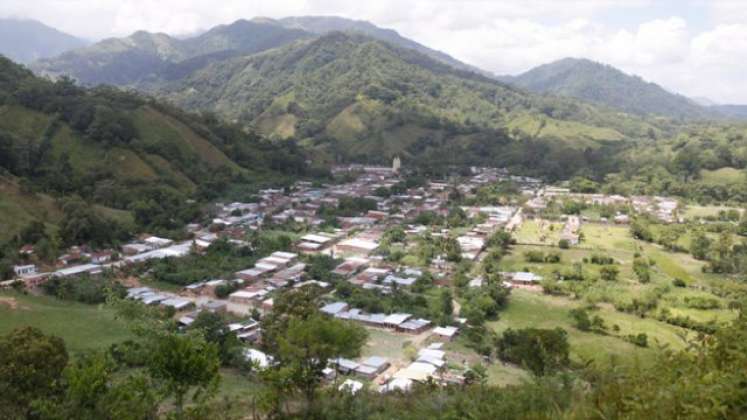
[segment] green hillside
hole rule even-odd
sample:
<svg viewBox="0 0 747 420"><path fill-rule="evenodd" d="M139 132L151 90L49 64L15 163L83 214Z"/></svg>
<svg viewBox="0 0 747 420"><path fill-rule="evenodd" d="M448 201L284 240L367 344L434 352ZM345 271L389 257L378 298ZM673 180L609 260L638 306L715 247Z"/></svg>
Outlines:
<svg viewBox="0 0 747 420"><path fill-rule="evenodd" d="M550 143L547 147L569 147L575 150L600 147L607 143L640 138L669 130L665 123L652 123L640 118L572 100L536 96L471 72L462 71L413 50L402 48L359 34L337 32L262 53L216 62L182 80L164 86L153 92L187 109L213 112L230 120L254 127L266 135L278 139L296 138L328 158L385 162L397 153L413 161L421 160L429 152L462 151L457 155L445 154L453 159L471 158L478 162L499 163L505 147L516 147L510 142L523 139ZM486 147L493 151L484 155Z"/></svg>
<svg viewBox="0 0 747 420"><path fill-rule="evenodd" d="M195 216L200 200L212 199L233 184L242 184L247 189L271 180L281 182L288 177L302 175L305 170L303 157L287 145L270 143L237 127L228 126L209 116L195 116L134 95L104 88L93 90L80 89L66 79L54 83L37 78L28 71L6 59L0 59L0 220L3 226L0 243L14 237L35 222L43 222L51 233L59 231L64 243L88 240L105 242L122 238L136 230L178 229ZM112 223L109 229L82 229L80 223L86 226ZM84 222L69 219L85 213ZM94 231L110 234L93 238ZM197 199L194 205L187 204L187 199Z"/></svg>

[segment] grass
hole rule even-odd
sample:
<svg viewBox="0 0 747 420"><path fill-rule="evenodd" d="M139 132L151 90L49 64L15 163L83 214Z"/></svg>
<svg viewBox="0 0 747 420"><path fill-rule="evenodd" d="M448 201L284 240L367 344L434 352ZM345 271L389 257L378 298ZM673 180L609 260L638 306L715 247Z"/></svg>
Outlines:
<svg viewBox="0 0 747 420"><path fill-rule="evenodd" d="M741 209L726 206L710 205L705 206L701 205L688 205L683 214L684 219L690 219L710 217L717 217L719 213L723 211L736 210L741 211Z"/></svg>
<svg viewBox="0 0 747 420"><path fill-rule="evenodd" d="M26 295L8 291L0 291L0 300L4 301L11 300L15 303L15 309L6 304L0 303L0 334L6 334L16 328L26 326L30 326L38 328L47 334L58 336L64 339L69 352L76 354L87 350L104 349L115 343L123 341L133 337L124 322L115 319L115 314L113 310L102 305L88 305L59 300L51 297Z"/></svg>
<svg viewBox="0 0 747 420"><path fill-rule="evenodd" d="M10 239L18 233L27 225L35 220L40 220L45 221L48 225L48 229L52 228L54 224L60 221L62 217L61 211L57 206L54 199L44 194L26 194L21 192L19 186L12 180L0 177L0 227L0 242L4 242Z"/></svg>
<svg viewBox="0 0 747 420"><path fill-rule="evenodd" d="M213 168L222 167L238 170L238 166L227 157L224 153L176 119L161 113L149 107L143 107L134 112L133 119L136 127L143 136L144 143L162 143L173 144L184 150L193 154Z"/></svg>
<svg viewBox="0 0 747 420"><path fill-rule="evenodd" d="M539 219L534 220L528 220L523 223L517 231L514 236L517 242L525 244L534 244L557 245L563 228L563 224Z"/></svg>
<svg viewBox="0 0 747 420"><path fill-rule="evenodd" d="M703 182L716 185L732 185L746 181L745 174L742 170L730 167L724 167L716 170L701 170L700 175Z"/></svg>
<svg viewBox="0 0 747 420"><path fill-rule="evenodd" d="M517 245L500 261L501 269L507 271L529 270L550 279L555 278L556 273L569 269L576 263L581 263L586 280L559 282L560 286L576 298L546 295L535 291L516 289L512 292L509 305L498 321L489 324L498 334L508 328L552 328L559 327L568 331L573 361L592 360L596 362L606 362L612 358L629 362L651 360L659 345L681 349L685 344L682 337L693 337L693 332L659 321L653 316L666 307L673 315L688 316L696 321L705 322L713 320L723 323L733 320L737 313L726 308L730 299L718 297L707 290L718 285L731 284L726 277L703 273L703 262L695 260L689 254L669 252L660 246L633 239L627 226L587 223L582 225L583 239L579 247L563 250L555 246ZM578 331L568 315L569 309L594 304L591 314L600 316L604 320L609 336ZM629 302L633 299L649 296L656 293L661 295L656 309L648 313L645 318L616 310L614 304ZM613 257L619 270L618 281L605 281L598 279L601 266L582 262L596 253ZM636 252L653 261L651 283L641 284L631 268ZM721 309L701 310L687 307L683 298L694 296L717 299L721 305ZM561 254L561 263L527 263L523 254L531 250ZM537 237L539 230L537 222L531 221L519 231L519 240ZM648 336L649 348L641 348L628 343L623 337L643 333ZM672 280L679 277L692 287L684 288L673 287ZM500 377L499 367L490 366L496 377ZM613 326L620 331L614 332Z"/></svg>
<svg viewBox="0 0 747 420"><path fill-rule="evenodd" d="M581 304L566 298L544 295L540 293L523 290L513 290L507 310L502 312L499 320L488 324L499 334L509 328L562 328L568 332L572 360L579 362L590 360L600 363L607 363L612 358L622 361L632 362L636 360L650 360L654 353L654 349L637 347L618 337L579 331L573 325L568 312ZM594 313L603 318L609 327L616 324L620 327L620 335L646 333L651 343L658 342L671 346L682 347L682 342L677 335L685 330L651 319L641 319L631 315L618 312L611 308L603 307Z"/></svg>
<svg viewBox="0 0 747 420"><path fill-rule="evenodd" d="M399 360L404 361L406 358L404 352L405 344L412 338L404 335L397 335L380 329L370 328L366 328L369 334L369 338L366 344L362 350L362 357L377 356L384 357L393 360Z"/></svg>

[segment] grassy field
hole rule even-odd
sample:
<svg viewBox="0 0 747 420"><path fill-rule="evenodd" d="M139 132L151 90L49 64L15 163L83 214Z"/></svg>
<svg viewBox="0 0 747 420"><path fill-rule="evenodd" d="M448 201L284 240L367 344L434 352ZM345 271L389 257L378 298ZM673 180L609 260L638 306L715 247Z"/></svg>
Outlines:
<svg viewBox="0 0 747 420"><path fill-rule="evenodd" d="M405 360L404 349L406 345L413 338L408 336L394 334L380 329L370 328L366 328L369 334L369 338L366 344L362 350L362 357L375 356L384 357L393 360Z"/></svg>
<svg viewBox="0 0 747 420"><path fill-rule="evenodd" d="M689 254L669 252L660 246L633 239L626 226L587 223L582 225L582 241L578 247L564 250L557 247L530 245L516 245L501 261L501 268L506 271L530 271L549 279L555 279L557 275L580 265L585 279L581 281L567 281L557 283L569 297L546 295L540 292L517 289L513 290L508 307L491 326L498 334L508 328L536 327L541 328L564 328L569 334L572 359L579 362L589 360L604 363L612 358L628 362L650 360L659 345L680 348L686 344L684 338L695 336L694 332L659 321L656 317L660 310L666 309L674 316L690 317L693 321L725 323L734 319L736 312L728 308L728 299L718 297L709 291L712 286L733 283L723 277L703 272L704 262L693 259ZM607 336L577 330L569 314L570 309L590 305L596 306L589 314L601 316L607 327ZM658 295L657 308L648 312L645 318L617 310L615 306L628 304L637 299L643 299ZM616 282L600 280L600 265L591 264L587 261L595 254L612 257L619 272ZM651 282L641 284L633 270L633 261L638 254L655 263L651 267ZM561 255L561 263L527 263L523 254L529 251L553 252ZM516 237L519 241L536 238L540 230L536 221L524 224ZM687 298L702 298L715 300L720 307L708 310L691 308L687 303ZM491 380L515 380L505 366L491 366ZM649 348L637 347L626 341L624 337L642 333L648 336ZM673 286L673 279L682 279L691 287L681 288Z"/></svg>
<svg viewBox="0 0 747 420"><path fill-rule="evenodd" d="M557 245L562 231L563 225L562 223L548 221L547 220L536 220L528 220L523 223L514 235L515 239L520 243L553 245Z"/></svg>
<svg viewBox="0 0 747 420"><path fill-rule="evenodd" d="M602 335L580 331L573 327L573 322L569 314L570 310L582 304L566 298L549 296L536 292L521 290L513 290L507 310L501 313L501 319L489 324L498 334L509 328L562 328L568 332L572 360L579 362L590 360L603 364L614 358L621 361L649 360L653 354L656 342L674 347L682 347L683 343L679 336L685 330L651 319L641 319L633 315L618 312L611 308L603 306L593 314L601 316L608 326L618 325L620 329L618 334L622 336L630 334L646 333L651 344L649 348L637 347L620 338L610 335Z"/></svg>
<svg viewBox="0 0 747 420"><path fill-rule="evenodd" d="M711 217L717 217L721 211L728 211L733 209L741 211L741 209L725 206L707 205L709 206L697 205L688 205L684 211L683 216L685 219L689 219Z"/></svg>
<svg viewBox="0 0 747 420"><path fill-rule="evenodd" d="M87 305L64 301L49 297L25 295L19 293L7 291L0 291L0 334L5 334L18 327L29 326L37 327L47 334L59 336L65 340L68 350L73 354L88 350L106 348L112 344L126 340L132 336L124 323L115 319L115 314L111 309L101 306Z"/></svg>

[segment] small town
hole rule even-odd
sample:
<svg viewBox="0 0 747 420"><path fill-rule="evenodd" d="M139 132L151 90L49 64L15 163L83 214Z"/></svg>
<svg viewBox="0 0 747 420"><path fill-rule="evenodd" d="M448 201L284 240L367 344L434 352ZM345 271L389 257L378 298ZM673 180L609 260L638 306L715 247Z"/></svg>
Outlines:
<svg viewBox="0 0 747 420"><path fill-rule="evenodd" d="M163 289L140 280L149 276L123 278L127 299L171 310L181 327L189 327L203 310L226 314L233 320L228 327L245 345L245 356L265 369L273 359L257 348L262 339L259 318L273 310L274 297L285 290L312 287L322 290L324 302L321 312L335 318L359 323L371 332L368 355L358 360L334 359L324 372L330 382L340 375L346 379L342 385L355 391L363 386L362 379L384 391L409 389L414 382L463 383L475 356L452 350L448 347L469 320L461 314L450 290L460 287L478 290L488 285L483 261L490 253L490 241L498 232L505 232L516 244L568 247L581 246L581 225L627 225L634 214L645 214L665 224L682 222L678 200L668 198L574 193L568 188L546 185L539 179L510 175L507 171L493 168L471 168L472 175L445 180L423 180L410 187L397 158L391 167L352 165L334 167L334 174L350 181L332 185L317 185L301 181L289 188L260 190L257 202L214 203L211 220L184 226L190 239L181 241L146 235L117 249L94 250L81 243L57 259L56 267L40 267L32 263L13 267L18 277L3 284L8 287L20 280L27 289L39 288L50 279L143 272L134 267L147 267L150 261L204 254L218 240L237 248L252 247L249 237L265 230L287 230L294 240L286 249L275 251L224 278L205 278L177 289ZM448 312L437 321L406 312L376 312L345 301L350 289L359 289L380 297L407 289L409 294L433 297L449 296ZM526 271L499 272L497 277L503 290L519 288L541 294L541 274ZM554 211L558 203L602 207L614 213L594 218ZM514 191L489 204L482 205L478 193L499 186ZM335 263L327 277L316 278L309 266L322 258ZM355 208L351 212L330 217L327 209L340 209L344 205ZM27 245L18 250L30 262L34 260L34 247ZM448 244L423 250L423 241ZM446 225L432 226L434 217L449 220ZM458 278L467 278L467 284L455 284ZM454 206L454 202L475 204ZM452 228L451 218L459 218Z"/></svg>

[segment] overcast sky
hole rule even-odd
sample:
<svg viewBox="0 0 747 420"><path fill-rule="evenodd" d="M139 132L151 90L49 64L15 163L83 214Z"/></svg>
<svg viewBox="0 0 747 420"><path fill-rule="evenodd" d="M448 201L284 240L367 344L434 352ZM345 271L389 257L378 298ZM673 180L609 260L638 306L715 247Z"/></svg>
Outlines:
<svg viewBox="0 0 747 420"><path fill-rule="evenodd" d="M747 84L745 80L747 57L747 0L370 0L1 0L0 16L33 18L69 33L90 39L127 35L137 30L160 31L175 35L183 35L242 18L312 15L334 15L370 21L380 26L391 28L423 44L446 52L458 59L499 74L516 74L537 65L568 56L589 58L607 63L660 84L668 89L691 96L703 96L722 103L747 103Z"/></svg>

